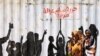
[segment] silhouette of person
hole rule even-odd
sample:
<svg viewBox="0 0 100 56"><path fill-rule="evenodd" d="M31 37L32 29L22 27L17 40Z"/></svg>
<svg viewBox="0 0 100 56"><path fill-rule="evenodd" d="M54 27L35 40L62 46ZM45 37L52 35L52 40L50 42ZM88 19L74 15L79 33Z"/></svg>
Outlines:
<svg viewBox="0 0 100 56"><path fill-rule="evenodd" d="M16 45L16 50L15 53L16 51L16 56L21 56L21 43L17 42Z"/></svg>
<svg viewBox="0 0 100 56"><path fill-rule="evenodd" d="M99 33L99 32L95 25L94 24L90 24L89 29L91 32L91 34L95 40L96 44L96 48L97 46L97 37Z"/></svg>
<svg viewBox="0 0 100 56"><path fill-rule="evenodd" d="M64 48L65 44L65 38L61 31L62 30L60 30L57 36L56 42L57 41L56 43L57 47L57 56L65 56ZM59 37L59 34L63 35L61 36L63 37Z"/></svg>
<svg viewBox="0 0 100 56"><path fill-rule="evenodd" d="M43 36L41 40L39 40L39 34L37 33L34 34L35 38L35 52L36 56L40 56L42 49L42 42L44 41L44 37L47 32L46 29L43 34Z"/></svg>
<svg viewBox="0 0 100 56"><path fill-rule="evenodd" d="M49 36L49 40L50 42L48 46L48 56L54 56L53 48L54 49L58 50L57 49L57 47L55 47L53 43L54 41L54 40L53 36Z"/></svg>
<svg viewBox="0 0 100 56"><path fill-rule="evenodd" d="M10 23L9 26L9 28L7 36L6 36L2 38L0 38L0 56L3 56L2 51L2 44L6 42L9 38L11 31L12 27L13 29L13 24Z"/></svg>
<svg viewBox="0 0 100 56"><path fill-rule="evenodd" d="M17 42L16 45L16 52L15 50L16 54L15 52L16 56L22 56L22 44L23 36L21 36L21 38L20 42Z"/></svg>
<svg viewBox="0 0 100 56"><path fill-rule="evenodd" d="M8 45L6 51L8 52L8 56L15 56L15 49L14 51L15 46L15 42L10 40L8 43Z"/></svg>
<svg viewBox="0 0 100 56"><path fill-rule="evenodd" d="M27 37L27 41L23 44L22 48L22 52L23 56L34 56L35 54L35 40L33 32L28 32Z"/></svg>

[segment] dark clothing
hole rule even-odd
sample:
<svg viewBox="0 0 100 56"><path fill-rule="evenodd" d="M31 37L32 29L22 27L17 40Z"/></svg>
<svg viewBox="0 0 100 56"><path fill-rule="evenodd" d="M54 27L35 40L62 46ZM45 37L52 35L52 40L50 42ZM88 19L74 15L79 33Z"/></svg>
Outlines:
<svg viewBox="0 0 100 56"><path fill-rule="evenodd" d="M14 52L13 48L9 48L8 53L9 53L8 56L15 56L15 50Z"/></svg>
<svg viewBox="0 0 100 56"><path fill-rule="evenodd" d="M22 50L23 56L34 56L35 54L35 52L34 45L35 47L34 42L32 42L31 43L28 41L26 41L23 45Z"/></svg>
<svg viewBox="0 0 100 56"><path fill-rule="evenodd" d="M28 56L27 47L27 41L23 44L22 48L22 52L23 56Z"/></svg>
<svg viewBox="0 0 100 56"><path fill-rule="evenodd" d="M16 52L15 50L16 54L15 52L16 56L22 56L21 53L21 43L16 43Z"/></svg>
<svg viewBox="0 0 100 56"><path fill-rule="evenodd" d="M65 56L64 49L64 44L63 43L59 43L59 45L57 47L58 51L57 49L57 56Z"/></svg>
<svg viewBox="0 0 100 56"><path fill-rule="evenodd" d="M36 53L35 51L36 55L36 56L40 56L42 49L42 42L43 41L39 40L34 44L36 44L35 49Z"/></svg>
<svg viewBox="0 0 100 56"><path fill-rule="evenodd" d="M49 43L48 50L48 56L54 56L53 48L58 49L52 44L54 43Z"/></svg>
<svg viewBox="0 0 100 56"><path fill-rule="evenodd" d="M2 44L6 42L7 41L9 37L2 37L4 38L0 38L0 56L3 56L2 51Z"/></svg>

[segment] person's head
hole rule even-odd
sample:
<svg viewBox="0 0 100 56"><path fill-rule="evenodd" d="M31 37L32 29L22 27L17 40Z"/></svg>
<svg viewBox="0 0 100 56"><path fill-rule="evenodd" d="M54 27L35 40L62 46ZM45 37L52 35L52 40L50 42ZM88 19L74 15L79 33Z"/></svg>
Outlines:
<svg viewBox="0 0 100 56"><path fill-rule="evenodd" d="M53 36L49 36L49 41L51 42L55 41L54 40Z"/></svg>
<svg viewBox="0 0 100 56"><path fill-rule="evenodd" d="M76 43L79 39L78 31L73 31L72 34L72 38L73 38Z"/></svg>
<svg viewBox="0 0 100 56"><path fill-rule="evenodd" d="M79 39L82 39L84 35L82 32L82 31L79 30L78 33Z"/></svg>
<svg viewBox="0 0 100 56"><path fill-rule="evenodd" d="M20 48L19 49L21 48L21 43L16 43L16 48Z"/></svg>
<svg viewBox="0 0 100 56"><path fill-rule="evenodd" d="M63 43L63 41L62 37L59 37L58 41L61 43L62 41Z"/></svg>
<svg viewBox="0 0 100 56"><path fill-rule="evenodd" d="M89 29L92 30L96 29L96 26L94 24L90 24Z"/></svg>
<svg viewBox="0 0 100 56"><path fill-rule="evenodd" d="M80 40L79 35L77 33L74 38L75 42L78 42L76 41Z"/></svg>
<svg viewBox="0 0 100 56"><path fill-rule="evenodd" d="M78 32L79 35L83 35L82 31L80 29Z"/></svg>
<svg viewBox="0 0 100 56"><path fill-rule="evenodd" d="M82 26L78 29L83 33L84 33L83 28L83 26Z"/></svg>
<svg viewBox="0 0 100 56"><path fill-rule="evenodd" d="M75 37L77 33L77 31L73 31L72 33L72 37Z"/></svg>
<svg viewBox="0 0 100 56"><path fill-rule="evenodd" d="M11 23L9 23L9 28L12 29L13 28L13 24Z"/></svg>
<svg viewBox="0 0 100 56"><path fill-rule="evenodd" d="M39 34L38 33L34 33L35 39L36 40L40 39L39 38Z"/></svg>
<svg viewBox="0 0 100 56"><path fill-rule="evenodd" d="M14 48L15 46L15 41L9 41L9 43L11 46L11 48Z"/></svg>
<svg viewBox="0 0 100 56"><path fill-rule="evenodd" d="M34 36L33 32L28 32L27 36L27 40L32 41L34 41Z"/></svg>
<svg viewBox="0 0 100 56"><path fill-rule="evenodd" d="M86 36L91 36L91 32L88 28L85 32Z"/></svg>

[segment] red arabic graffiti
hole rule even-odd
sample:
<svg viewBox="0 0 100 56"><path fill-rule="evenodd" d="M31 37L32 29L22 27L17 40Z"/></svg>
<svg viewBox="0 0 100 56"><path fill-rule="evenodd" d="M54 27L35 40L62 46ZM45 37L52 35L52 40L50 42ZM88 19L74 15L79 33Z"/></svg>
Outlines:
<svg viewBox="0 0 100 56"><path fill-rule="evenodd" d="M70 14L76 11L77 9L77 7L71 7L73 8L66 6L66 8L64 9L58 9L60 8L54 9L48 8L44 8L44 11L43 11L46 15L47 13L51 15L52 14L54 14L58 17L62 19L63 19L70 16Z"/></svg>

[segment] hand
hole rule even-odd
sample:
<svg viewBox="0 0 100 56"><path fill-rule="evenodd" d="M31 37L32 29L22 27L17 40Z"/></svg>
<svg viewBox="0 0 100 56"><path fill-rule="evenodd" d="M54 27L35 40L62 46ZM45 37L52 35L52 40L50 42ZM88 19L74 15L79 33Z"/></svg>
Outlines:
<svg viewBox="0 0 100 56"><path fill-rule="evenodd" d="M21 39L23 39L23 36L21 34Z"/></svg>
<svg viewBox="0 0 100 56"><path fill-rule="evenodd" d="M47 30L46 31L45 29L44 34L47 34Z"/></svg>
<svg viewBox="0 0 100 56"><path fill-rule="evenodd" d="M9 28L12 29L13 28L13 24L11 23L9 23Z"/></svg>
<svg viewBox="0 0 100 56"><path fill-rule="evenodd" d="M23 39L23 36L21 36L21 43Z"/></svg>
<svg viewBox="0 0 100 56"><path fill-rule="evenodd" d="M62 31L60 29L59 33L62 34Z"/></svg>
<svg viewBox="0 0 100 56"><path fill-rule="evenodd" d="M72 38L68 36L69 39L73 39Z"/></svg>

